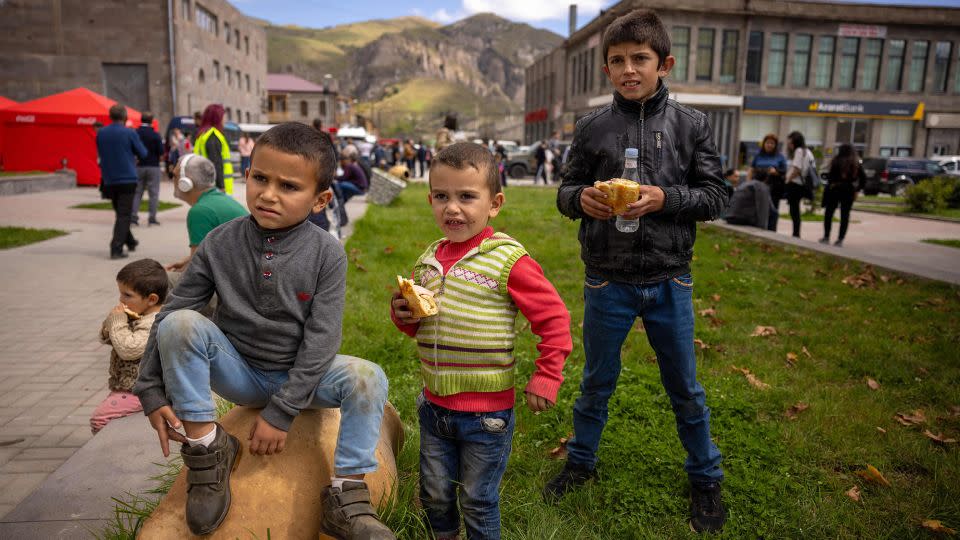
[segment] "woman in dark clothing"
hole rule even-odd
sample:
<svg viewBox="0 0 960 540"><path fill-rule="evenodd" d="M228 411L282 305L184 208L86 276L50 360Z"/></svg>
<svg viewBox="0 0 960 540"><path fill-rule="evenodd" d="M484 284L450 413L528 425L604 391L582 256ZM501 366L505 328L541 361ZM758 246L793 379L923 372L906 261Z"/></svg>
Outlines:
<svg viewBox="0 0 960 540"><path fill-rule="evenodd" d="M789 163L784 194L788 202L793 228L792 233L793 237L800 238L801 218L800 204L805 192L803 182L804 176L810 167L815 167L815 161L813 155L805 146L805 139L801 133L794 131L788 135L787 153L791 158Z"/></svg>
<svg viewBox="0 0 960 540"><path fill-rule="evenodd" d="M839 236L834 245L841 247L848 227L850 212L858 191L862 188L865 181L865 174L859 159L851 144L844 144L839 147L837 156L832 160L828 174L828 183L823 196L823 203L825 211L824 220L824 237L820 239L820 243L829 244L833 214L839 204L840 210L840 223Z"/></svg>
<svg viewBox="0 0 960 540"><path fill-rule="evenodd" d="M749 169L747 180L754 179L765 183L770 187L771 201L771 211L767 226L768 230L776 231L779 212L779 205L784 193L784 180L787 169L787 160L778 150L779 141L775 134L770 133L764 136L760 144L760 151L754 158Z"/></svg>

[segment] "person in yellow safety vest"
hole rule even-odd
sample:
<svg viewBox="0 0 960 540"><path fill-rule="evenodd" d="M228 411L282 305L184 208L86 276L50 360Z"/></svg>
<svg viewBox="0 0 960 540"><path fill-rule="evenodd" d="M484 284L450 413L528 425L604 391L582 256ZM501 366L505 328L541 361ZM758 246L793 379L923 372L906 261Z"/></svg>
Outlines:
<svg viewBox="0 0 960 540"><path fill-rule="evenodd" d="M229 145L223 133L223 126L224 108L218 104L210 104L204 111L196 140L194 144L195 152L213 162L217 171L216 186L228 194L233 194L234 174Z"/></svg>

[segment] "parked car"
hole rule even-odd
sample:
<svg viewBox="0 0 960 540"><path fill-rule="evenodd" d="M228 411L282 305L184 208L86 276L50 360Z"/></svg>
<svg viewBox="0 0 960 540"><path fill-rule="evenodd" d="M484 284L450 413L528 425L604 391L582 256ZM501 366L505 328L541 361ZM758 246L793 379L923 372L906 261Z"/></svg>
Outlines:
<svg viewBox="0 0 960 540"><path fill-rule="evenodd" d="M536 151L537 145L531 145L529 146L521 146L514 152L508 152L506 167L507 173L511 178L518 179L528 176L534 175L536 171ZM560 141L555 158L558 164L562 157L564 151L571 143L571 141Z"/></svg>
<svg viewBox="0 0 960 540"><path fill-rule="evenodd" d="M935 161L921 158L893 157L868 157L863 159L862 164L866 178L864 193L869 196L882 192L897 196L903 196L907 188L923 180L942 175L946 175L945 169Z"/></svg>
<svg viewBox="0 0 960 540"><path fill-rule="evenodd" d="M935 156L931 158L943 167L948 175L953 176L960 176L960 156L954 155L949 156Z"/></svg>

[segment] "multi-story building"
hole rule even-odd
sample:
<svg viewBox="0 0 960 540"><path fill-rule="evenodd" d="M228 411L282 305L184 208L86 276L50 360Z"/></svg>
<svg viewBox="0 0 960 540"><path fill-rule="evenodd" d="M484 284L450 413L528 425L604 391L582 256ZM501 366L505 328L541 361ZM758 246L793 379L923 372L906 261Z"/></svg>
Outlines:
<svg viewBox="0 0 960 540"><path fill-rule="evenodd" d="M297 121L309 124L316 118L320 118L324 126L332 127L339 125L337 116L338 106L338 95L328 86L322 86L288 73L269 73L267 77L268 107L268 122L273 123L288 121Z"/></svg>
<svg viewBox="0 0 960 540"><path fill-rule="evenodd" d="M547 80L542 75L563 58L566 74L555 81L560 87L540 91L555 97L544 115L542 102L527 102L527 142L543 137L539 134L559 129L567 139L572 135L574 120L612 100L612 88L602 70L602 33L613 19L639 7L656 11L670 32L675 66L665 81L675 100L708 113L719 151L728 167L748 162L764 134L775 133L782 141L789 132L799 130L816 153L828 156L842 143L851 143L864 155L960 154L960 8L910 7L818 2L784 2L772 0L626 0L614 6L571 35L560 48L527 69L528 95L534 82Z"/></svg>
<svg viewBox="0 0 960 540"><path fill-rule="evenodd" d="M265 120L267 45L263 22L245 16L225 0L146 0L138 2L103 0L88 2L77 0L0 2L0 93L18 101L29 100L78 87L85 87L142 111L154 111L163 127L173 115L191 115L212 103L221 103L227 111L227 119L239 122L259 122Z"/></svg>

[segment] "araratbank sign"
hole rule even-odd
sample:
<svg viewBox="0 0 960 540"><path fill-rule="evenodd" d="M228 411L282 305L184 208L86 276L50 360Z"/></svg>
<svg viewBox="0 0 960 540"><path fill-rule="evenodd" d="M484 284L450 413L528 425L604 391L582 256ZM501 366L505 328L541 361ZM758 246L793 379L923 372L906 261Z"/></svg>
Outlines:
<svg viewBox="0 0 960 540"><path fill-rule="evenodd" d="M918 120L922 119L924 106L922 102L916 103L903 103L847 100L807 99L752 96L745 96L743 107L745 113L826 116L845 116L869 118L897 118Z"/></svg>

